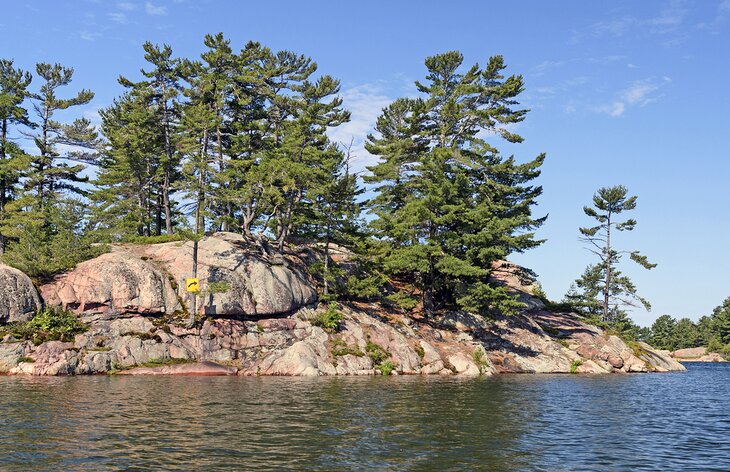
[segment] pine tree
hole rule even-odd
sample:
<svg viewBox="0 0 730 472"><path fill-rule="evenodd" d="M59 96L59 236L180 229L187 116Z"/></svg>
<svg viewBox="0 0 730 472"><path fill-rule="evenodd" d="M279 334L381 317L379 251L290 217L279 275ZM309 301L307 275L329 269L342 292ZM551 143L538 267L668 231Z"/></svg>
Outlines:
<svg viewBox="0 0 730 472"><path fill-rule="evenodd" d="M366 180L376 185L379 193L370 203L377 217L371 225L387 243L382 259L385 270L393 276L413 284L420 292L424 311L428 316L437 308L435 299L443 306L455 304L467 310L484 313L495 308L507 313L520 305L502 289L489 283L491 263L513 252L525 250L540 244L533 232L545 219L532 217L531 208L543 189L528 184L538 176L544 155L524 164L517 164L512 157L504 157L483 138L484 134L497 134L509 142L522 142L522 137L508 130L507 126L523 120L528 110L512 108L519 103L514 99L524 90L521 76L503 76L505 66L501 56L491 57L485 69L475 65L459 73L464 58L459 52L454 51L426 58L427 82L416 84L423 97L415 99L400 99L384 110L376 125L377 136L369 136L367 149L382 160L368 169L374 174ZM395 296L401 301L408 298L401 293Z"/></svg>
<svg viewBox="0 0 730 472"><path fill-rule="evenodd" d="M631 260L646 269L653 269L657 264L652 264L638 251L618 251L615 247L615 239L617 232L632 231L637 224L636 220L630 218L624 221L617 221L619 214L636 208L637 196L628 196L628 190L625 186L601 187L593 198L593 207L584 207L584 213L598 222L596 226L580 228L581 240L591 245L588 250L599 258L599 262L589 266L583 276L575 282L583 291L586 306L593 308L599 307L602 321L609 324L616 316L621 314L623 308L641 305L649 311L650 303L638 295L637 290L631 279L620 272L618 265L623 255L628 254Z"/></svg>
<svg viewBox="0 0 730 472"><path fill-rule="evenodd" d="M714 309L712 315L712 331L717 340L724 345L728 345L730 342L730 296L723 301L723 303Z"/></svg>
<svg viewBox="0 0 730 472"><path fill-rule="evenodd" d="M672 350L675 337L676 320L668 315L662 315L655 320L651 327L651 335L650 344L657 348Z"/></svg>
<svg viewBox="0 0 730 472"><path fill-rule="evenodd" d="M32 135L39 154L31 158L31 166L25 185L31 199L26 201L36 212L53 205L66 192L82 195L86 195L88 191L78 184L88 182L88 178L81 175L87 164L93 164L96 160L96 149L99 144L98 135L87 118L79 118L67 125L54 119L55 113L77 106L89 103L95 95L90 90L84 89L70 99L59 98L56 94L57 90L70 84L74 70L57 64L39 63L36 67L36 73L44 81L39 92L31 95L37 120L37 132Z"/></svg>
<svg viewBox="0 0 730 472"><path fill-rule="evenodd" d="M354 247L362 236L360 229L360 220L361 205L357 200L364 190L359 187L356 174L352 173L350 169L352 142L345 153L332 144L325 152L330 158L321 162L328 175L316 182L309 188L295 232L296 236L304 237L308 240L322 243L323 251L322 277L323 281L323 296L329 297L331 284L336 281L338 273L331 260L330 249L333 244L345 247Z"/></svg>
<svg viewBox="0 0 730 472"><path fill-rule="evenodd" d="M148 236L160 233L162 224L159 217L162 209L160 205L160 174L164 172L164 151L165 141L163 109L154 105L150 90L143 88L135 88L126 93L110 107L101 111L102 121L102 131L108 142L100 159L99 171L90 198L94 205L93 222L96 230L106 233L114 240L123 240L132 236Z"/></svg>
<svg viewBox="0 0 730 472"><path fill-rule="evenodd" d="M173 188L179 177L180 157L178 150L180 109L178 97L181 88L182 60L173 57L171 47L167 44L161 46L146 42L142 45L145 52L144 58L153 67L147 71L142 68L141 73L147 80L134 82L124 77L119 78L120 83L131 90L138 96L147 97L148 102L147 106L156 109L156 122L149 124L156 134L149 137L159 146L159 165L154 177L154 190L158 200L154 206L156 235L161 233L163 214L165 231L169 235L174 231L174 207L171 197Z"/></svg>
<svg viewBox="0 0 730 472"><path fill-rule="evenodd" d="M11 138L11 126L23 125L29 127L33 126L29 118L27 109L22 106L29 94L28 87L33 79L30 73L14 67L12 60L0 59L0 225L6 220L6 205L16 197L19 191L18 187L20 178L28 165L28 157ZM6 242L4 233L0 232L0 254L4 252Z"/></svg>

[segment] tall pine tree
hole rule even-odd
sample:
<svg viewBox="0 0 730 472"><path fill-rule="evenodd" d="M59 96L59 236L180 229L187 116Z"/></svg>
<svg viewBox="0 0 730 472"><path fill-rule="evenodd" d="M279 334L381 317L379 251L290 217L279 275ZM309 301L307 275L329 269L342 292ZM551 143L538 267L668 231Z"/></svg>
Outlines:
<svg viewBox="0 0 730 472"><path fill-rule="evenodd" d="M503 76L505 66L501 56L491 57L485 68L475 65L462 72L463 56L457 51L428 57L425 61L428 73L425 83L416 82L421 98L398 100L385 110L377 124L378 135L369 137L368 150L382 158L378 164L369 168L373 175L367 179L381 191L372 201L373 211L377 216L372 225L387 244L382 263L390 274L413 285L420 293L424 313L429 316L435 309L456 305L469 310L486 314L491 310L511 311L518 304L501 288L488 283L492 262L513 252L526 250L539 244L533 232L545 219L532 217L531 208L542 189L529 184L538 174L544 155L520 165L511 157L505 158L486 140L485 135L498 135L510 142L522 142L520 136L508 130L508 126L522 121L528 110L512 108L518 104L516 97L524 90L521 76Z"/></svg>

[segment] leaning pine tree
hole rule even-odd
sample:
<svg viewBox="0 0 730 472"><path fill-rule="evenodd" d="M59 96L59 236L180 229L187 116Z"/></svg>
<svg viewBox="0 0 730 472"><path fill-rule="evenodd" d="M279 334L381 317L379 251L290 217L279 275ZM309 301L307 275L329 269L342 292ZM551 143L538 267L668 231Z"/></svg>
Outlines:
<svg viewBox="0 0 730 472"><path fill-rule="evenodd" d="M649 311L650 307L649 302L637 294L637 289L629 277L622 274L617 266L624 255L628 254L630 259L646 269L653 269L657 264L652 264L638 251L620 251L615 248L615 237L617 232L632 231L638 222L631 218L619 222L619 214L636 208L637 196L628 196L628 189L622 186L600 188L593 198L593 207L584 207L585 214L593 218L599 223L595 226L580 228L581 240L589 244L589 250L599 259L598 263L588 266L582 277L575 281L580 291L571 297L580 299L580 305L587 308L587 314L598 317L605 323L614 324L623 320L626 316L623 308L641 305Z"/></svg>
<svg viewBox="0 0 730 472"><path fill-rule="evenodd" d="M416 82L421 98L398 99L384 110L376 125L377 135L368 136L367 150L380 158L380 163L369 168L372 174L365 180L374 185L377 194L370 202L373 229L383 242L384 249L380 257L384 270L398 281L399 290L390 297L406 309L421 303L426 317L438 309L456 307L484 314L494 311L509 312L520 306L502 287L491 284L489 277L493 262L515 252L520 252L540 244L533 232L545 219L532 217L531 208L543 189L530 183L539 175L544 154L526 163L517 163L513 157L503 157L484 137L497 134L510 143L522 142L520 136L508 130L508 126L523 121L528 110L514 108L518 103L515 98L523 91L522 76L503 76L505 66L501 56L491 57L485 68L475 65L462 72L463 55L453 51L427 58L425 62L428 72L425 83Z"/></svg>

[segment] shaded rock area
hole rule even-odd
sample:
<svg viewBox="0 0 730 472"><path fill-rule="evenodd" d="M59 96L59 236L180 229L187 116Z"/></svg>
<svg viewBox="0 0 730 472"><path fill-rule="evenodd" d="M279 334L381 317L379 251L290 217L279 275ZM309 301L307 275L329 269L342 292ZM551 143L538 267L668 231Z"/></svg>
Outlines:
<svg viewBox="0 0 730 472"><path fill-rule="evenodd" d="M679 349L671 353L672 357L677 361L682 362L728 362L721 354L714 352L708 352L706 347L696 347L694 348Z"/></svg>
<svg viewBox="0 0 730 472"><path fill-rule="evenodd" d="M0 263L0 323L5 323L19 321L27 321L41 306L41 301L37 291L29 277L21 271Z"/></svg>
<svg viewBox="0 0 730 472"><path fill-rule="evenodd" d="M324 330L319 323L326 307L313 307L318 295L306 268L306 257L274 252L261 241L247 240L238 234L216 233L198 242L200 288L198 326L189 329L184 321L192 304L184 280L192 275L192 242L115 246L111 252L84 263L40 288L46 303L72 308L90 329L65 341L49 341L38 345L6 335L0 344L0 373L35 375L65 375L118 373L128 375L279 375L294 376L395 374L400 375L456 375L468 377L501 373L580 373L593 374L685 370L667 351L656 350L643 343L630 344L578 319L575 315L547 311L543 302L535 296L534 273L503 260L496 264L493 278L526 304L522 314L491 320L456 310L428 319L395 311L378 304L358 303L341 304L342 319L337 329ZM12 309L14 320L29 316L41 303L28 279ZM11 288L26 282L11 269L4 283ZM226 290L209 290L212 281Z"/></svg>

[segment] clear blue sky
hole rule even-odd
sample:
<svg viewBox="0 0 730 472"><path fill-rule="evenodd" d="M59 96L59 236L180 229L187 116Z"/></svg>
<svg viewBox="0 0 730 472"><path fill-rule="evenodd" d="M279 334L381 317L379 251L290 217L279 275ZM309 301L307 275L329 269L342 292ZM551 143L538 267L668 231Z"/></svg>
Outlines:
<svg viewBox="0 0 730 472"><path fill-rule="evenodd" d="M655 308L649 313L637 309L632 315L641 324L647 324L660 314L698 318L730 295L730 254L727 248L730 160L730 53L730 0L613 2L557 1L374 1L366 2L314 1L255 2L186 0L66 1L6 2L0 22L3 44L0 54L31 70L36 61L60 62L76 69L74 86L91 88L97 96L83 113L92 119L121 92L115 80L120 73L133 78L143 64L141 45L145 40L170 44L178 56L195 57L201 52L203 34L223 31L237 50L250 38L276 49L289 49L314 57L322 71L341 79L344 103L353 113L353 121L334 135L338 140L361 142L382 107L395 97L414 93L412 81L424 77L424 57L456 48L464 53L467 63L484 62L489 55L504 54L510 72L522 74L527 84L522 103L533 110L518 130L526 139L522 145L504 148L523 160L545 151L548 156L540 182L546 188L536 212L551 215L539 235L549 240L540 248L512 259L535 270L549 295L558 300L591 259L577 239L577 228L588 223L581 210L598 187L622 183L639 196L636 231L623 234L617 243L627 249L639 249L660 265L650 272L624 267ZM357 154L361 166L373 159L360 149Z"/></svg>

